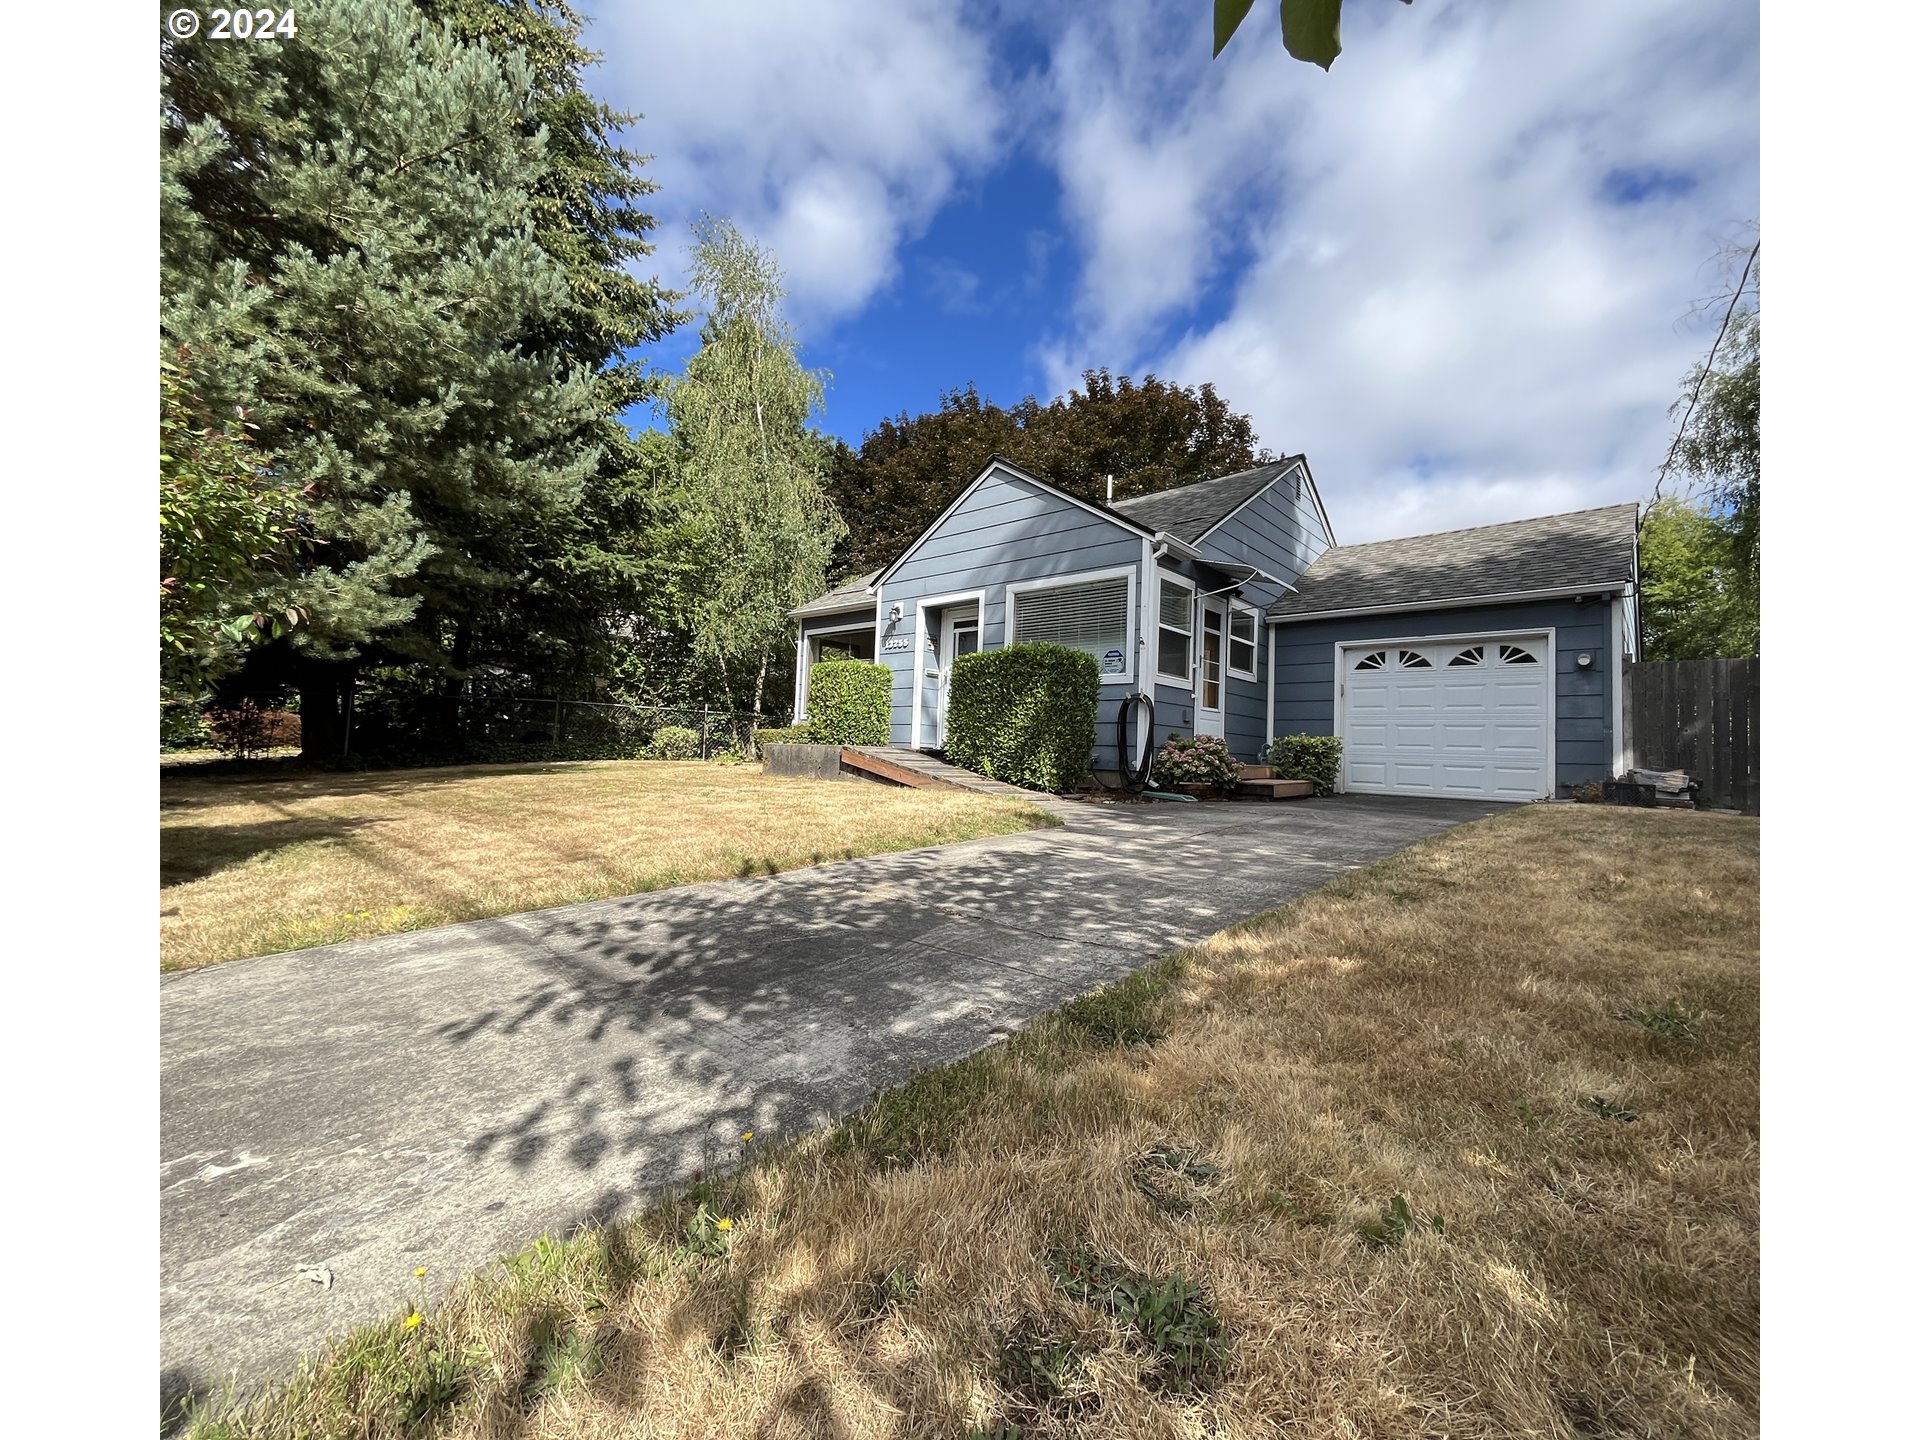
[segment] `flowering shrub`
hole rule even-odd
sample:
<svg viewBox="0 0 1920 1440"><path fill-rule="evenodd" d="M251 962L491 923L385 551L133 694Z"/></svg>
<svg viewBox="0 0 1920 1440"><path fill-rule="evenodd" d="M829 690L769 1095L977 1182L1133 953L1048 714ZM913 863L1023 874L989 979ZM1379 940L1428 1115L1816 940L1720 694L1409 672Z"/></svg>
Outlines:
<svg viewBox="0 0 1920 1440"><path fill-rule="evenodd" d="M1233 757L1223 739L1215 736L1182 737L1176 733L1171 735L1156 754L1152 770L1155 783L1176 784L1186 783L1209 784L1228 790L1238 786L1242 766Z"/></svg>

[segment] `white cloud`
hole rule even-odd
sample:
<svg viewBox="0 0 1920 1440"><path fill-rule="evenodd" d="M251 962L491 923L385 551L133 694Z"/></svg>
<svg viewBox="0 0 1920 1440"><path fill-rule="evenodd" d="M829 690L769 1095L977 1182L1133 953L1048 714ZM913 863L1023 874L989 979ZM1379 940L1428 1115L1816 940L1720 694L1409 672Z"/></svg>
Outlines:
<svg viewBox="0 0 1920 1440"><path fill-rule="evenodd" d="M1712 282L1702 267L1720 235L1757 212L1757 89L1753 6L1630 0L1575 6L1466 2L1348 8L1347 49L1329 76L1285 58L1265 5L1215 64L1192 16L1134 1L1078 23L1059 45L1052 73L1064 205L1085 265L1074 322L1045 339L1040 352L1057 387L1098 363L1218 386L1276 450L1306 450L1345 541L1471 524L1645 496L1668 437L1666 408L1706 337L1675 323ZM1619 171L1688 176L1692 187L1622 207L1602 198L1608 177Z"/></svg>
<svg viewBox="0 0 1920 1440"><path fill-rule="evenodd" d="M1002 101L994 90L986 41L960 22L958 0L903 5L861 0L821 7L739 1L725 5L610 6L586 37L608 57L593 83L617 107L644 112L630 143L656 157L647 172L662 187L651 203L662 222L658 268L670 281L679 273L688 222L700 211L723 216L771 247L786 271L794 318L804 327L855 314L894 280L898 247L923 227L965 173L991 159L1002 131Z"/></svg>

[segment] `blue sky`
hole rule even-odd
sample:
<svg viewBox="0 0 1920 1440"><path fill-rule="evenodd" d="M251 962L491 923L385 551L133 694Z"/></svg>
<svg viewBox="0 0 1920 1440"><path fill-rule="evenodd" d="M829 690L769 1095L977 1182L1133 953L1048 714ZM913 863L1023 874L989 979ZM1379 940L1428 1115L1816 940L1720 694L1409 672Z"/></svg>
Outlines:
<svg viewBox="0 0 1920 1440"><path fill-rule="evenodd" d="M1758 18L1753 0L1626 0L1549 6L1520 0L1349 0L1345 52L1329 74L1289 60L1279 46L1276 0L1261 0L1218 62L1209 58L1208 6L1117 0L1096 7L847 0L831 5L658 6L602 0L588 38L606 55L593 83L610 102L645 114L631 136L660 186L657 273L678 280L691 218L724 214L780 257L807 363L832 372L823 426L853 442L885 416L934 408L942 391L972 382L997 402L1062 393L1088 367L1217 386L1275 452L1306 451L1343 541L1360 541L1646 497L1670 435L1667 406L1712 334L1690 305L1719 287L1713 254L1758 214ZM676 367L695 341L689 328L654 357Z"/></svg>

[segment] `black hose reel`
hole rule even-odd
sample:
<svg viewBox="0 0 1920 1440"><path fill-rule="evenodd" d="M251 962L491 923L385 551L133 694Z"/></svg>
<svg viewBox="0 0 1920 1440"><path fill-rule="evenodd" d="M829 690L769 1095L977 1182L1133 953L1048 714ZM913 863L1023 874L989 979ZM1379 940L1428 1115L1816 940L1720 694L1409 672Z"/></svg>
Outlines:
<svg viewBox="0 0 1920 1440"><path fill-rule="evenodd" d="M1127 788L1134 790L1144 789L1150 780L1153 757L1153 700L1147 692L1134 692L1121 700L1115 721L1115 742L1119 760L1119 768ZM1133 743L1129 744L1129 720L1133 722ZM1140 757L1136 766L1134 757L1137 753Z"/></svg>

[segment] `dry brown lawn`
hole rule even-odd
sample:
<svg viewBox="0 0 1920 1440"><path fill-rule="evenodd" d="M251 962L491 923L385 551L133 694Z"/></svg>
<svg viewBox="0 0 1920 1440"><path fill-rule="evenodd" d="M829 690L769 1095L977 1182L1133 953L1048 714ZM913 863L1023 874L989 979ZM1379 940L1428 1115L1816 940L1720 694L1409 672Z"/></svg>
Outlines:
<svg viewBox="0 0 1920 1440"><path fill-rule="evenodd" d="M629 1436L1746 1437L1758 1433L1757 821L1671 813L1539 805L1461 828L1218 937L958 1065L922 1075L842 1126L784 1143L630 1222L519 1256L456 1289L421 1320L366 1329L252 1409L197 1419L196 1440L272 1435Z"/></svg>
<svg viewBox="0 0 1920 1440"><path fill-rule="evenodd" d="M766 776L756 766L644 761L446 768L344 775L211 777L169 767L161 778L161 960L167 970L731 876L771 873L832 860L1021 830L1053 822L1037 809L984 796Z"/></svg>

